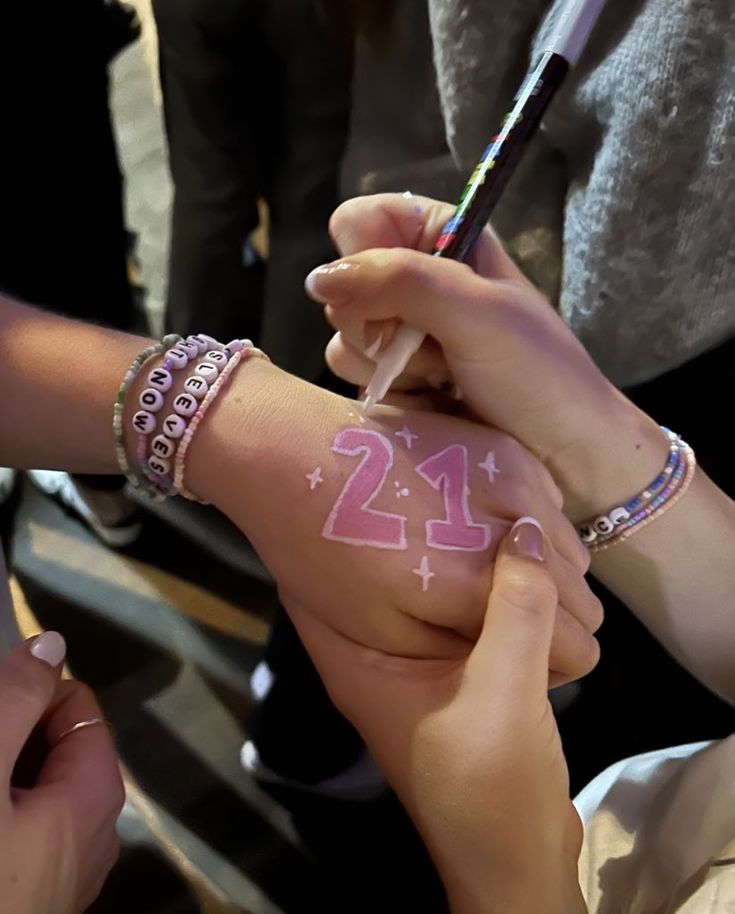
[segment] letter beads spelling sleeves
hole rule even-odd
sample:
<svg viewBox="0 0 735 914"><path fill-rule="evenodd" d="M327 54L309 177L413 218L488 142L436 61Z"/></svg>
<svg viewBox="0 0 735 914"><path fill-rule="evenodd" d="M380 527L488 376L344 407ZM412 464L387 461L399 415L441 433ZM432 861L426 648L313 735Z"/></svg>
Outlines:
<svg viewBox="0 0 735 914"><path fill-rule="evenodd" d="M210 358L217 353L207 353L207 360L194 371L202 376L199 370L209 364L216 368L217 375L211 384L200 404L198 404L187 428L180 439L175 455L173 489L189 500L202 501L186 489L184 484L186 455L192 439L198 427L212 403L242 360L252 357L268 358L262 351L254 347L250 340L236 340L225 346L225 351L231 354L228 361Z"/></svg>

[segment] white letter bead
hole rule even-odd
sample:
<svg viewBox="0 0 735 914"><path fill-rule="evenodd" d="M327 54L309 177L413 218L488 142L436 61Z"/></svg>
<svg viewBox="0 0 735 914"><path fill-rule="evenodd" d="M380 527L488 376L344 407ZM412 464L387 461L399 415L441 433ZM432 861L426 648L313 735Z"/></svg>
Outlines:
<svg viewBox="0 0 735 914"><path fill-rule="evenodd" d="M184 390L192 395L199 400L204 398L209 388L207 381L202 377L198 375L194 375L187 380L184 385Z"/></svg>
<svg viewBox="0 0 735 914"><path fill-rule="evenodd" d="M132 422L134 429L141 434L148 434L154 430L156 426L156 419L153 413L143 410L135 413Z"/></svg>
<svg viewBox="0 0 735 914"><path fill-rule="evenodd" d="M186 342L194 344L197 348L198 355L202 355L208 350L209 346L208 342L198 335L191 335L186 338Z"/></svg>
<svg viewBox="0 0 735 914"><path fill-rule="evenodd" d="M597 533L590 524L583 524L579 529L579 534L583 543L588 544L594 542L597 538Z"/></svg>
<svg viewBox="0 0 735 914"><path fill-rule="evenodd" d="M167 458L173 455L176 447L170 439L163 435L158 435L153 440L151 447L152 452L154 452L157 457Z"/></svg>
<svg viewBox="0 0 735 914"><path fill-rule="evenodd" d="M146 409L153 412L158 412L161 408L164 402L164 398L161 392L152 388L147 388L141 393L139 400L140 405Z"/></svg>
<svg viewBox="0 0 735 914"><path fill-rule="evenodd" d="M593 525L596 532L600 535L606 535L610 533L614 530L614 525L609 517L602 515L595 519Z"/></svg>
<svg viewBox="0 0 735 914"><path fill-rule="evenodd" d="M213 381L219 376L219 369L213 364L209 362L204 362L196 367L195 372L209 382Z"/></svg>
<svg viewBox="0 0 735 914"><path fill-rule="evenodd" d="M188 393L183 393L175 398L173 405L175 412L181 416L185 417L189 417L194 414L198 406L198 402L195 397Z"/></svg>
<svg viewBox="0 0 735 914"><path fill-rule="evenodd" d="M162 392L166 392L171 388L173 380L172 376L169 371L162 368L158 368L149 373L148 382L150 386Z"/></svg>
<svg viewBox="0 0 735 914"><path fill-rule="evenodd" d="M167 351L164 356L166 360L170 360L171 364L177 369L181 369L187 365L189 360L187 354L179 348L172 348Z"/></svg>
<svg viewBox="0 0 735 914"><path fill-rule="evenodd" d="M617 507L612 510L609 515L610 521L617 527L630 517L629 511L622 507Z"/></svg>
<svg viewBox="0 0 735 914"><path fill-rule="evenodd" d="M208 345L208 349L220 351L222 349L222 345L219 341L212 337L206 334L198 334L201 338L207 341Z"/></svg>
<svg viewBox="0 0 735 914"><path fill-rule="evenodd" d="M177 439L182 436L187 427L187 424L181 416L175 414L171 414L163 421L163 428L166 435L172 439Z"/></svg>
<svg viewBox="0 0 735 914"><path fill-rule="evenodd" d="M183 341L178 343L176 348L181 350L188 356L189 360L196 358L199 354L199 350L195 343L191 342Z"/></svg>
<svg viewBox="0 0 735 914"><path fill-rule="evenodd" d="M225 348L233 354L237 352L242 351L245 347L243 341L239 339L235 339L227 344Z"/></svg>
<svg viewBox="0 0 735 914"><path fill-rule="evenodd" d="M225 353L221 351L213 351L206 352L206 359L213 363L217 366L221 368L225 365L228 359Z"/></svg>
<svg viewBox="0 0 735 914"><path fill-rule="evenodd" d="M170 462L166 459L155 456L151 456L148 461L148 466L151 471L157 475L162 476L169 475L171 468Z"/></svg>

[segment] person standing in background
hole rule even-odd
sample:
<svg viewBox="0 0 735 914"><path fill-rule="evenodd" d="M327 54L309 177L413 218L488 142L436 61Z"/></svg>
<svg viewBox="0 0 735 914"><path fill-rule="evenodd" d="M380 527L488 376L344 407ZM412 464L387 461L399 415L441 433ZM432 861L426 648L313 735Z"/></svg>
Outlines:
<svg viewBox="0 0 735 914"><path fill-rule="evenodd" d="M338 177L348 125L350 54L348 41L341 47L329 30L314 0L254 2L250 0L154 0L153 6L159 37L161 77L174 197L166 329L186 335L205 324L215 336L229 339L246 330L283 368L313 382L326 380L323 352L329 329L303 293L303 277L317 264L333 255L327 232L328 218L338 201ZM265 262L251 244L250 235L260 224L259 200L268 204L268 256Z"/></svg>
<svg viewBox="0 0 735 914"><path fill-rule="evenodd" d="M71 317L103 323L121 330L143 330L147 328L128 276L128 257L131 240L125 224L122 180L108 102L108 63L121 49L138 37L139 27L133 8L113 0L77 0L73 3L39 0L33 3L11 3L4 12L0 43L0 114L4 135L0 158L0 207L4 216L0 228L0 291ZM129 545L141 531L134 504L123 494L124 479L105 476L75 476L49 471L30 471L34 484L78 514L109 546ZM0 469L0 501L9 496L15 474Z"/></svg>

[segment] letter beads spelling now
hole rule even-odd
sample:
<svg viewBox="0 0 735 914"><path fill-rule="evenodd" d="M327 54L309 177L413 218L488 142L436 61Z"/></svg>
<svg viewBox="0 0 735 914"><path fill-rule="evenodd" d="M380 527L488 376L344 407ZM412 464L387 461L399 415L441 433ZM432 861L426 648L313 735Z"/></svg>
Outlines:
<svg viewBox="0 0 735 914"><path fill-rule="evenodd" d="M118 462L128 481L138 490L157 501L177 492L193 500L198 500L184 488L185 460L189 444L206 411L241 361L251 355L268 358L248 340L234 340L226 346L205 335L188 336L184 341L180 337L169 335L157 346L148 348L140 354L126 374L116 400L113 419ZM138 437L136 451L137 473L130 465L125 451L122 418L125 396L131 384L147 360L164 352L163 364L151 370L147 379L148 385L139 396L139 410L132 416L132 426ZM198 358L202 359L185 382L181 392L172 397L173 372L184 368ZM159 416L164 417L159 427Z"/></svg>
<svg viewBox="0 0 735 914"><path fill-rule="evenodd" d="M139 490L155 500L160 500L165 496L143 477L135 472L128 461L124 443L123 422L124 401L131 384L147 361L170 347L175 346L181 341L181 337L174 334L165 335L159 344L144 349L135 359L126 373L117 394L113 410L113 428L117 461L121 471L134 489ZM145 417L137 413L132 422L139 434L147 433L145 429L152 430L155 426L155 417L152 418L152 423L146 418L147 412Z"/></svg>

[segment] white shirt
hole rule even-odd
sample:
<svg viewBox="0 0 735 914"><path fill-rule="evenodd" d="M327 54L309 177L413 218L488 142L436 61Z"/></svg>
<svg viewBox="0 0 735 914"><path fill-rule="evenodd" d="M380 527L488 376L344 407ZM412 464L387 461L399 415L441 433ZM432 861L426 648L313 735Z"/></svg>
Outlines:
<svg viewBox="0 0 735 914"><path fill-rule="evenodd" d="M719 742L700 743L652 752L621 761L600 774L576 797L575 804L585 825L585 837L579 865L580 883L591 914L733 914L735 910L735 735Z"/></svg>

